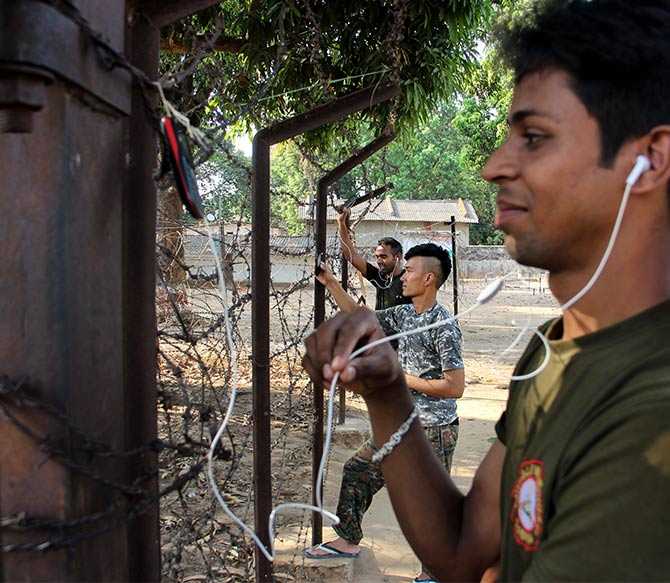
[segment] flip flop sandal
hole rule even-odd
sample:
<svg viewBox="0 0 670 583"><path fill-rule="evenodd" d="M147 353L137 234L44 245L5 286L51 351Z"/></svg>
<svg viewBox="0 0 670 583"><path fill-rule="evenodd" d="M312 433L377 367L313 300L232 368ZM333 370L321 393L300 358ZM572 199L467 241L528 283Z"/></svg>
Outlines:
<svg viewBox="0 0 670 583"><path fill-rule="evenodd" d="M356 558L360 551L355 553L341 551L331 546L327 543L321 543L321 544L308 548L303 551L303 555L307 558L315 560L333 559L342 558ZM318 550L324 551L327 554L315 554L313 553Z"/></svg>

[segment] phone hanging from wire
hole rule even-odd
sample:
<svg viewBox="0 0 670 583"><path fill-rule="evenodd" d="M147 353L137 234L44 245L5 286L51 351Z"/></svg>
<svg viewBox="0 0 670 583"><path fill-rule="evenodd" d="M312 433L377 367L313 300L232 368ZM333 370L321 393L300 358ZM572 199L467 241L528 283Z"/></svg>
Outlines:
<svg viewBox="0 0 670 583"><path fill-rule="evenodd" d="M204 207L195 174L195 166L191 149L191 143L195 143L200 149L203 156L198 160L198 164L207 159L213 151L204 133L200 130L192 126L189 119L175 108L166 98L160 83L156 83L165 115L161 119L160 125L163 149L163 158L159 174L159 178L171 170L182 203L191 216L198 221L205 218Z"/></svg>

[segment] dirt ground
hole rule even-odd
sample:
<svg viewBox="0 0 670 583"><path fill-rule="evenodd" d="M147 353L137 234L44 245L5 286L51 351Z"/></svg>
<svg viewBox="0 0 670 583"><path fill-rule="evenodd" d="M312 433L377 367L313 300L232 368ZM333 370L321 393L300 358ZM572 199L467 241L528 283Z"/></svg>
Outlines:
<svg viewBox="0 0 670 583"><path fill-rule="evenodd" d="M505 406L507 384L513 367L528 339L530 332L513 348L505 353L523 326L534 327L557 313L555 301L538 281L510 278L504 290L491 302L468 314L461 322L466 373L466 392L459 401L460 433L452 474L457 485L466 492L481 460L495 438L494 425ZM161 516L166 581L186 581L193 577L235 582L249 580L249 568L252 563L251 546L236 535L237 529L220 510L214 510L210 491L204 479L200 479L184 490L181 497L163 500ZM289 395L282 387L304 375L293 355L293 361L279 358L271 373L273 393L272 442L273 503L289 501L309 502L311 488L311 393L303 377ZM404 539L396 522L385 489L376 498L365 519L365 553L355 563L354 582L410 581L419 564ZM253 503L250 486L254 479L252 470L250 368L247 363L242 369L241 393L230 425L239 453L238 468L225 486L225 498L248 523L253 523ZM277 580L304 580L295 570L305 564L300 551L310 542L309 514L290 513L278 520L277 544L285 556L285 565L276 564ZM273 306L271 338L273 352L287 339L286 330L304 328L309 322L312 290L308 289L290 298L281 308L281 317ZM354 450L356 440L337 438L330 455L325 490L326 508L335 511L342 465ZM347 422L340 434L350 428L364 431L367 423L363 401L350 396L347 403ZM459 311L467 309L487 282L483 281L460 282ZM215 311L211 294L192 293L189 304L204 317ZM245 337L250 323L250 314L247 310L239 323L240 334ZM439 301L452 310L452 291L440 293ZM164 464L165 480L173 474L173 465ZM224 476L227 465L222 461L220 473ZM325 527L324 541L333 534Z"/></svg>

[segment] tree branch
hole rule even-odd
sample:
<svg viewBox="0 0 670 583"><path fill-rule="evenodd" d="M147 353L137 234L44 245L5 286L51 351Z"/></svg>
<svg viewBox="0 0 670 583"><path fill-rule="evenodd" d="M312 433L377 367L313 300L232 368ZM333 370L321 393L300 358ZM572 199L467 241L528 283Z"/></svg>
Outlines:
<svg viewBox="0 0 670 583"><path fill-rule="evenodd" d="M244 39L225 37L220 37L212 44L212 50L220 52L237 53L243 52L245 45L249 42ZM193 52L195 43L191 46L171 38L162 38L160 45L161 51L178 54L188 53ZM199 39L206 43L205 37L196 37L196 43Z"/></svg>

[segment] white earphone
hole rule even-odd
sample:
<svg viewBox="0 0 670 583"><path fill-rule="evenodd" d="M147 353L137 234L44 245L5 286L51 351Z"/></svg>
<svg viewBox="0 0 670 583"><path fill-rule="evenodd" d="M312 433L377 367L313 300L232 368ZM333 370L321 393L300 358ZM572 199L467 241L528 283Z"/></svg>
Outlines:
<svg viewBox="0 0 670 583"><path fill-rule="evenodd" d="M626 180L626 184L632 187L639 179L643 173L648 171L651 167L651 163L648 157L643 155L639 155L633 168Z"/></svg>

